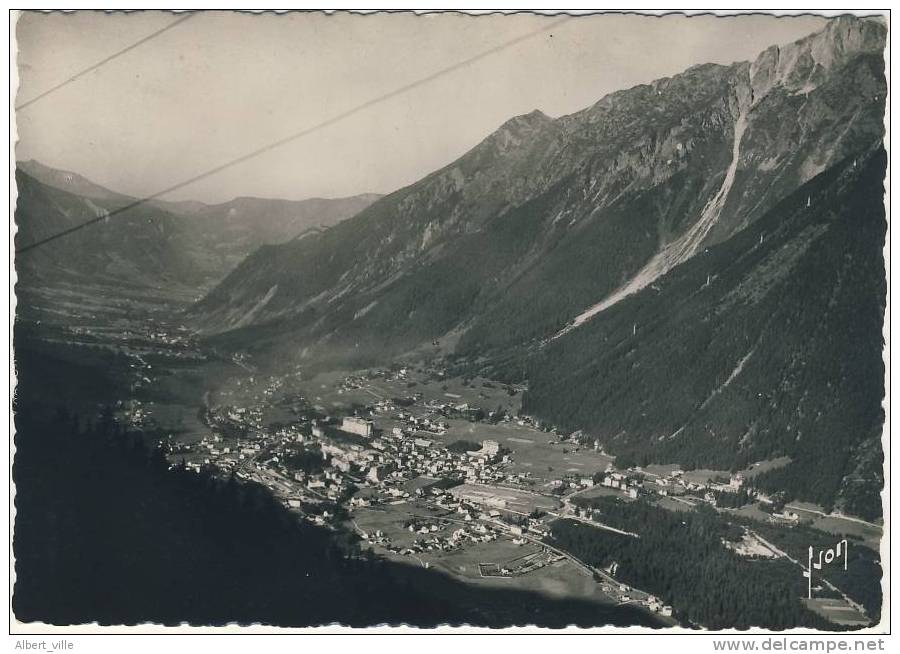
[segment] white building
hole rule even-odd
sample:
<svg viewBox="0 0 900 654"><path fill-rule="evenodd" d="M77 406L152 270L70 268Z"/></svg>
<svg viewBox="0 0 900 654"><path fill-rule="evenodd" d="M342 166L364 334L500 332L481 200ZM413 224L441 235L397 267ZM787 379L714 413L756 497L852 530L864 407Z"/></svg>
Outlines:
<svg viewBox="0 0 900 654"><path fill-rule="evenodd" d="M394 471L394 466L389 464L384 465L372 466L367 472L366 479L371 482L376 483L383 481L386 477Z"/></svg>
<svg viewBox="0 0 900 654"><path fill-rule="evenodd" d="M481 449L476 454L480 456L485 456L489 458L495 457L499 453L500 447L499 442L492 440L483 440Z"/></svg>
<svg viewBox="0 0 900 654"><path fill-rule="evenodd" d="M373 427L371 421L362 418L354 417L344 417L342 423L341 430L350 433L356 434L365 437L371 437Z"/></svg>

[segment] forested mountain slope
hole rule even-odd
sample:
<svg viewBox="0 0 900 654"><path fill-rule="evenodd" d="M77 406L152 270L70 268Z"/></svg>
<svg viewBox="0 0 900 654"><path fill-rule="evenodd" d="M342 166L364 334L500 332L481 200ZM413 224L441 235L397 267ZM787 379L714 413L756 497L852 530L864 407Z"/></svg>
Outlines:
<svg viewBox="0 0 900 654"><path fill-rule="evenodd" d="M850 511L869 513L880 505L877 496L883 482L880 444L884 371L881 332L887 298L883 254L886 225L883 201L886 154L880 150L867 157L852 157L812 180L738 235L704 252L637 294L608 309L586 325L544 346L528 364L529 389L523 399L523 409L570 429L581 428L601 439L624 462L679 462L690 466L740 469L755 461L788 455L794 462L759 481L765 487L786 488L800 498L831 505L835 498Z"/></svg>

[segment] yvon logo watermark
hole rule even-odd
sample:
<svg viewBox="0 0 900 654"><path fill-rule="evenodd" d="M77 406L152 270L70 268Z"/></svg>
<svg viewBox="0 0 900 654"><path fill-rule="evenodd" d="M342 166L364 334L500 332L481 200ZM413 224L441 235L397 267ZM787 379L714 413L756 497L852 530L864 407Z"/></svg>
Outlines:
<svg viewBox="0 0 900 654"><path fill-rule="evenodd" d="M848 541L845 539L838 542L835 547L824 549L818 551L818 557L815 556L815 548L811 545L808 550L808 564L807 568L802 575L808 579L808 599L812 599L812 574L813 570L821 570L825 564L830 564L837 560L843 559L844 570L847 571L848 555Z"/></svg>

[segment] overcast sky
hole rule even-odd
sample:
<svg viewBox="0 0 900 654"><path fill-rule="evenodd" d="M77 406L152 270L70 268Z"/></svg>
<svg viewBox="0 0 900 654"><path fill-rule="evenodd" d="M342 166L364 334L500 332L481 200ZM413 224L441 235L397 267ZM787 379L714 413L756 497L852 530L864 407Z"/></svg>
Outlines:
<svg viewBox="0 0 900 654"><path fill-rule="evenodd" d="M292 133L298 132L495 46L541 29L559 18L528 15L473 17L449 14L418 17L406 14L364 16L307 14L262 15L203 12L18 112L18 157L77 172L111 189L137 196L151 194ZM221 201L244 195L297 199L393 191L456 159L512 116L539 109L554 117L578 111L610 92L675 74L696 63L747 61L772 44L787 43L823 27L824 18L636 16L602 15L576 18L368 108L355 115L172 194L167 198ZM157 12L109 15L85 12L72 15L24 15L17 26L20 85L18 105L175 20L172 14Z"/></svg>

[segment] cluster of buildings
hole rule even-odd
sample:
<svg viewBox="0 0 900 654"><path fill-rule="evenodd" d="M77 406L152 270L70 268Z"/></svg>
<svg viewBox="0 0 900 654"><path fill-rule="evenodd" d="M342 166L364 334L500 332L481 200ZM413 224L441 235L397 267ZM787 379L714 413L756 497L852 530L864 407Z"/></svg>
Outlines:
<svg viewBox="0 0 900 654"><path fill-rule="evenodd" d="M378 545L391 552L404 555L411 555L429 552L448 552L457 550L471 544L492 542L501 537L515 536L514 542L521 545L528 541L522 535L526 531L533 532L533 538L545 536L547 532L536 518L519 524L505 523L503 512L484 505L480 499L472 499L436 485L415 490L415 495L432 509L443 512L441 516L415 518L407 521L405 528L412 534L413 541L401 546L377 529L373 534L358 529L361 537L369 543ZM349 502L351 510L368 506L380 501L389 504L406 503L412 495L394 486L383 490L379 499L355 497Z"/></svg>
<svg viewBox="0 0 900 654"><path fill-rule="evenodd" d="M398 366L388 370L382 369L377 369L369 371L366 375L350 375L344 378L339 387L344 390L355 390L365 387L371 379L383 379L387 381L397 381L406 382L410 370L406 367Z"/></svg>
<svg viewBox="0 0 900 654"><path fill-rule="evenodd" d="M447 428L441 421L401 411L392 415L400 425L388 431L375 430L371 413L393 409L393 403L388 399L372 409L370 414L333 418L312 409L289 424L265 427L261 404L247 407L225 405L206 411L206 423L214 433L196 444L190 466L196 469L205 464L214 464L225 471L233 471L241 477L264 483L293 508L342 501L356 488L369 487L379 491L374 498L350 500L350 507L375 503L404 501L410 494L402 489L403 484L418 477L492 482L503 481L501 448L497 441L485 441L479 449L468 452L452 452L430 437ZM298 452L315 452L322 457L320 470L298 470L291 467L292 455ZM280 388L277 381L270 380L263 394L268 398Z"/></svg>
<svg viewBox="0 0 900 654"><path fill-rule="evenodd" d="M757 489L747 486L745 476L739 472L733 474L726 480L709 480L705 482L687 481L682 470L675 470L666 475L653 475L638 468L632 468L621 471L615 469L610 465L599 478L600 485L620 492L633 499L643 495L652 495L677 498L690 503L705 502L715 507L722 503L723 494L733 495L744 491L747 497L766 505L774 505L773 499ZM800 523L800 517L797 512L785 508L779 511L772 511L769 520L775 523L790 526Z"/></svg>
<svg viewBox="0 0 900 654"><path fill-rule="evenodd" d="M620 491L633 498L646 494L664 496L681 496L690 495L695 499L715 504L715 492L736 493L743 489L744 478L741 473L734 474L727 483L712 481L704 483L692 482L685 479L683 471L675 470L666 475L657 475L648 473L638 468L631 468L624 470L617 470L610 464L598 480L601 486Z"/></svg>
<svg viewBox="0 0 900 654"><path fill-rule="evenodd" d="M566 558L562 555L545 548L500 564L496 563L479 563L479 572L482 577L511 577L524 575Z"/></svg>
<svg viewBox="0 0 900 654"><path fill-rule="evenodd" d="M666 604L658 597L632 588L626 584L618 582L612 578L617 574L618 563L614 562L604 570L607 575L601 583L601 588L605 594L623 604L636 604L641 605L653 612L666 617L671 617L673 612L672 606Z"/></svg>
<svg viewBox="0 0 900 654"><path fill-rule="evenodd" d="M94 346L100 346L135 358L144 363L142 356L157 356L175 360L203 360L207 357L197 348L196 339L183 325L169 330L164 330L150 323L139 324L135 321L129 322L126 328L114 330L99 329L83 325L71 326L64 328L77 340L84 340Z"/></svg>
<svg viewBox="0 0 900 654"><path fill-rule="evenodd" d="M621 472L615 472L609 471L601 479L600 484L605 487L614 489L622 492L629 497L636 499L639 493L640 481L634 477L630 477L626 474Z"/></svg>
<svg viewBox="0 0 900 654"><path fill-rule="evenodd" d="M392 553L403 555L412 555L429 552L449 552L461 549L467 544L489 542L496 540L498 536L498 532L481 523L476 523L466 526L448 526L435 524L420 526L409 525L408 530L416 535L414 541L405 545L398 545L380 529L370 533L360 530L360 536L368 543L379 546Z"/></svg>
<svg viewBox="0 0 900 654"><path fill-rule="evenodd" d="M400 482L424 475L433 477L478 478L493 478L499 474L497 465L499 448L491 445L478 451L457 453L440 446L419 431L395 426L390 432L384 432L369 440L365 445L332 441L322 444L323 451L330 456L332 465L346 472L355 469L370 484L376 485L388 482ZM371 424L353 418L349 425L345 417L341 429L359 435L371 432Z"/></svg>
<svg viewBox="0 0 900 654"><path fill-rule="evenodd" d="M458 400L423 402L420 393L407 398L382 399L355 415L328 417L320 407L297 410L288 424L265 424L263 408L283 387L278 379L268 379L260 396L258 384L254 391L260 402L247 407L226 405L206 411L206 421L213 434L193 445L191 467L212 463L224 471L266 485L287 506L312 523L335 527L352 523L364 542L402 556L454 551L467 546L507 538L520 545L539 542L548 535L551 516L537 508L537 495L523 490L528 472L513 473L506 464L511 460L497 440L482 440L479 447L457 452L436 440L448 429L447 419L473 416L481 410ZM618 471L610 468L602 476L574 478L560 484L562 490L570 484L586 488L598 483L633 496L657 487L667 490L682 483L676 477L651 481L637 470ZM403 504L429 510L433 515L408 525L402 534L389 527L360 529L364 508ZM561 558L562 554L545 546L536 555L525 557L515 565L498 565L496 573L505 576L524 574ZM639 602L662 615L671 615L671 607L608 580L603 590L620 601ZM347 389L363 386L364 378L349 377L340 382ZM403 368L381 373L402 379L406 374ZM380 414L385 420L378 425L394 425L378 430L372 420ZM501 417L526 424L528 417Z"/></svg>

